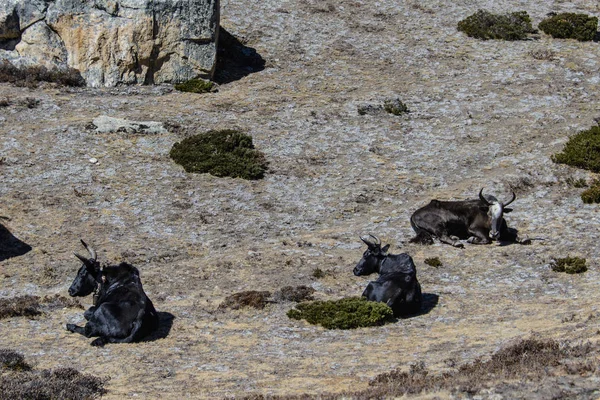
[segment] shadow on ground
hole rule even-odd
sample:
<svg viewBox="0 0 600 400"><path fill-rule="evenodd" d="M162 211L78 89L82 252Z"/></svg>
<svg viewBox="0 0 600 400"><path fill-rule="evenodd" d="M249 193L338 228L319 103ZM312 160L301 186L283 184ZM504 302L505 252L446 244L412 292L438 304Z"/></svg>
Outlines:
<svg viewBox="0 0 600 400"><path fill-rule="evenodd" d="M430 293L422 293L423 300L421 308L419 313L409 315L401 317L400 319L405 319L412 318L428 314L431 310L437 306L440 297L436 294Z"/></svg>
<svg viewBox="0 0 600 400"><path fill-rule="evenodd" d="M0 262L5 260L11 258L23 255L30 251L32 247L15 237L7 228L0 224Z"/></svg>
<svg viewBox="0 0 600 400"><path fill-rule="evenodd" d="M157 330L151 334L147 336L140 341L144 342L148 342L166 338L169 334L173 324L175 317L173 314L166 312L157 312L159 320L159 326Z"/></svg>
<svg viewBox="0 0 600 400"><path fill-rule="evenodd" d="M241 41L221 27L219 33L218 47L217 64L213 80L219 84L229 83L240 79L253 73L264 70L265 60L257 53L255 49L244 45Z"/></svg>

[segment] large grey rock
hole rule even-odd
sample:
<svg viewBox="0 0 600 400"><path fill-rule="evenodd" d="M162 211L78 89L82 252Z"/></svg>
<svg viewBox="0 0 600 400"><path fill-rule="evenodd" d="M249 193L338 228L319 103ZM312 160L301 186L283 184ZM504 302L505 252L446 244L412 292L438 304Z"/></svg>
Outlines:
<svg viewBox="0 0 600 400"><path fill-rule="evenodd" d="M7 59L22 65L43 65L47 67L63 68L70 67L79 70L89 86L114 86L121 84L175 83L198 77L211 79L215 66L219 24L219 0L0 0L0 59Z"/></svg>

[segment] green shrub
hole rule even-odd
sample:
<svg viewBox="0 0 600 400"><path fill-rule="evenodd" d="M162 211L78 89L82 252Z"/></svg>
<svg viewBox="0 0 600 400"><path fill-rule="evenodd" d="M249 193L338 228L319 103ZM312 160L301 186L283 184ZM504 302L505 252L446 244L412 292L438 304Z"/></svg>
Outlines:
<svg viewBox="0 0 600 400"><path fill-rule="evenodd" d="M424 263L433 267L438 268L442 266L444 266L438 257L431 257L433 258L428 258L424 260Z"/></svg>
<svg viewBox="0 0 600 400"><path fill-rule="evenodd" d="M186 138L182 142L174 144L170 152L170 157L177 163L183 166L186 172L207 173L220 177L236 177L253 180L262 178L267 169L267 163L262 152L255 150L251 137L235 130L225 130L217 131L213 130L202 134L196 135Z"/></svg>
<svg viewBox="0 0 600 400"><path fill-rule="evenodd" d="M175 84L174 87L178 91L194 93L203 93L210 92L213 88L214 85L213 82L201 79L192 79L185 82L179 84Z"/></svg>
<svg viewBox="0 0 600 400"><path fill-rule="evenodd" d="M536 33L531 24L531 20L527 12L523 11L499 15L482 10L478 10L477 12L458 23L458 30L463 32L471 37L486 40L491 39L514 40L522 40L526 39L529 33Z"/></svg>
<svg viewBox="0 0 600 400"><path fill-rule="evenodd" d="M287 314L289 318L300 320L304 319L312 324L319 324L328 329L349 329L381 325L387 321L393 320L393 312L391 308L383 303L368 301L364 298L354 297L350 297L334 301L318 301L302 303L296 305L296 309L289 310Z"/></svg>
<svg viewBox="0 0 600 400"><path fill-rule="evenodd" d="M567 256L568 257L556 259L552 261L550 265L553 271L558 272L564 272L568 274L582 273L587 271L586 258L573 257Z"/></svg>
<svg viewBox="0 0 600 400"><path fill-rule="evenodd" d="M581 194L581 198L584 203L589 204L596 203L600 203L600 181L596 180L592 184L590 188L586 190Z"/></svg>
<svg viewBox="0 0 600 400"><path fill-rule="evenodd" d="M598 18L589 16L585 14L571 13L561 13L545 19L539 24L539 29L550 35L554 38L567 38L576 39L580 41L590 41L594 39L597 33L598 23Z"/></svg>
<svg viewBox="0 0 600 400"><path fill-rule="evenodd" d="M409 111L408 107L403 102L398 99L394 99L392 100L386 100L384 103L384 109L385 111L394 115L400 115L404 113L408 113Z"/></svg>
<svg viewBox="0 0 600 400"><path fill-rule="evenodd" d="M583 188L588 186L588 185L585 179L583 178L576 179L572 177L569 177L565 179L565 183L576 188Z"/></svg>
<svg viewBox="0 0 600 400"><path fill-rule="evenodd" d="M582 131L570 138L564 147L562 152L551 156L552 161L559 163L577 167L595 172L600 172L600 126L595 126L587 130Z"/></svg>

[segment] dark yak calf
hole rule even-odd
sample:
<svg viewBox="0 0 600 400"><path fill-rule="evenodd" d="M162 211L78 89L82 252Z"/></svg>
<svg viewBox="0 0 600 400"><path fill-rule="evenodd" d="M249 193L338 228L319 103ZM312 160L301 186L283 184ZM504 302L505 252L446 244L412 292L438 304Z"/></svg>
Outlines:
<svg viewBox="0 0 600 400"><path fill-rule="evenodd" d="M442 243L450 244L455 247L465 247L459 240L466 239L468 243L477 244L489 244L494 240L524 244L531 244L531 239L520 239L517 234L517 230L508 228L503 215L512 211L512 208L505 207L514 202L516 195L512 192L512 199L505 203L500 202L496 197L489 195L484 196L482 187L478 199L459 201L445 201L433 200L427 205L414 212L410 221L417 235L409 242L424 244L433 244L433 237L439 238Z"/></svg>
<svg viewBox="0 0 600 400"><path fill-rule="evenodd" d="M388 254L389 244L381 248L381 241L371 234L370 237L361 237L361 239L368 247L353 271L355 276L368 275L376 272L380 274L377 280L369 283L361 296L371 301L383 302L391 307L396 317L419 313L421 309L422 301L421 287L416 276L416 267L411 257L405 253L396 255Z"/></svg>
<svg viewBox="0 0 600 400"><path fill-rule="evenodd" d="M81 242L90 254L90 258L75 254L83 263L69 290L69 296L86 296L94 292L94 305L84 312L84 317L88 321L84 328L70 323L66 325L67 330L89 337L99 337L90 343L94 346L102 346L106 343L127 343L136 341L146 336L158 328L158 315L151 301L144 292L140 278L138 269L127 263L122 263L116 266L105 266L101 267L95 251L82 240Z"/></svg>

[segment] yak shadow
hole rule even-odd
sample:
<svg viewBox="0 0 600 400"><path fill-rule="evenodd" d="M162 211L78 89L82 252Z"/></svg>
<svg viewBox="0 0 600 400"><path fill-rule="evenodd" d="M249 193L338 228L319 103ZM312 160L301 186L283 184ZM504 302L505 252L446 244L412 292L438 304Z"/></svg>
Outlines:
<svg viewBox="0 0 600 400"><path fill-rule="evenodd" d="M242 42L222 27L220 27L219 32L217 62L213 81L219 84L229 83L240 79L253 73L264 70L265 64L265 60L257 53L255 49L244 45Z"/></svg>
<svg viewBox="0 0 600 400"><path fill-rule="evenodd" d="M423 300L422 301L421 309L418 313L400 316L398 319L405 319L412 318L428 314L431 310L437 306L440 297L436 294L430 293L423 293L422 296Z"/></svg>
<svg viewBox="0 0 600 400"><path fill-rule="evenodd" d="M173 314L166 312L157 312L159 321L159 326L154 332L140 340L142 342L149 342L157 340L166 338L169 334L173 324L175 317Z"/></svg>
<svg viewBox="0 0 600 400"><path fill-rule="evenodd" d="M7 259L23 255L32 250L31 246L23 242L14 236L7 228L0 224L0 262L1 262Z"/></svg>

